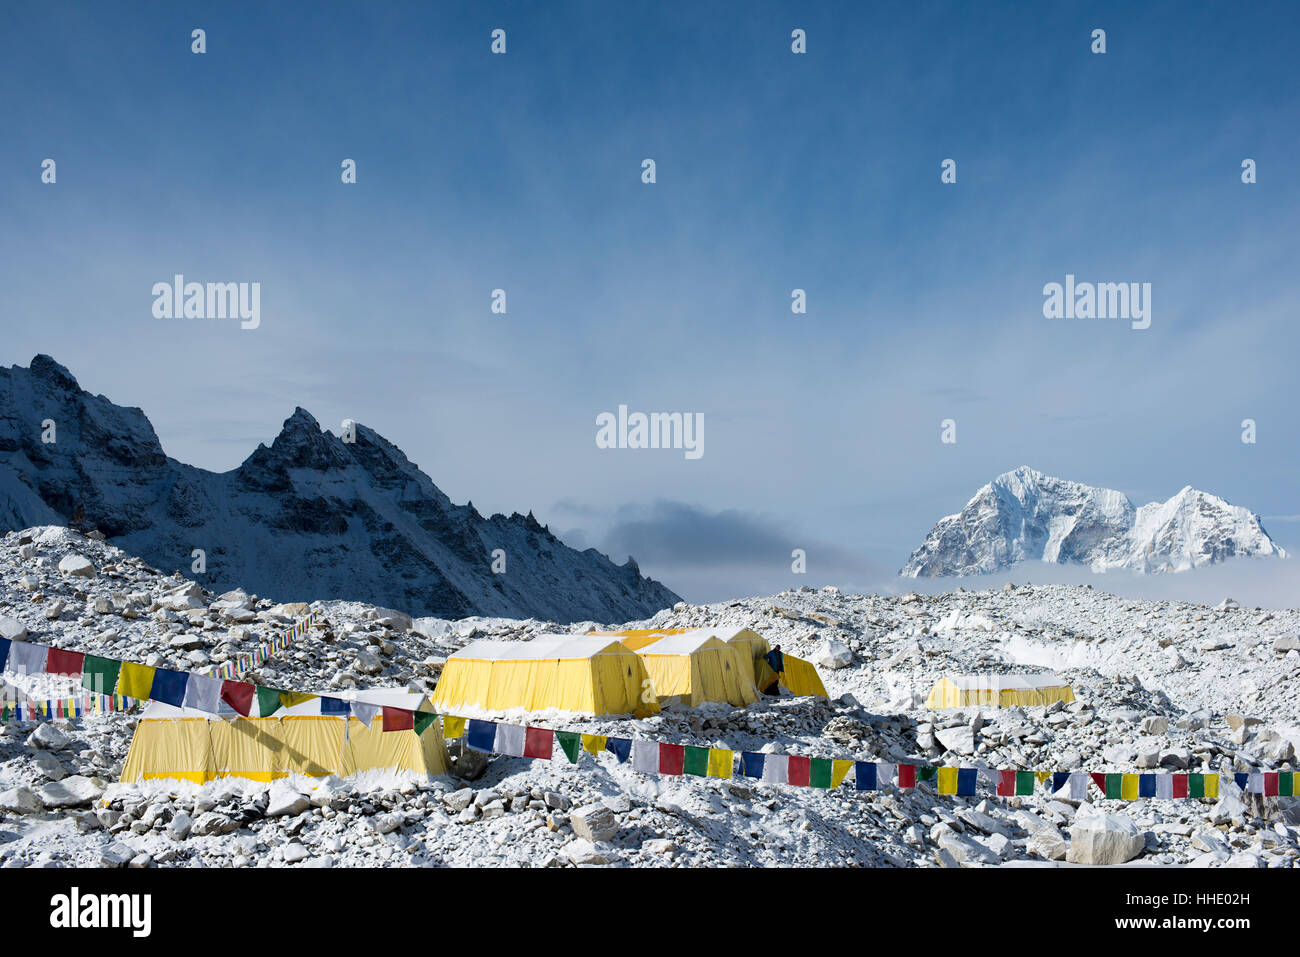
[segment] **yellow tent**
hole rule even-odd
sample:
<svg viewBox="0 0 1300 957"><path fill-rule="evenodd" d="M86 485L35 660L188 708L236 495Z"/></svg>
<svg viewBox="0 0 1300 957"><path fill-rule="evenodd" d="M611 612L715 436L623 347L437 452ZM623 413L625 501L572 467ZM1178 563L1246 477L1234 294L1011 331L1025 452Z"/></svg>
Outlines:
<svg viewBox="0 0 1300 957"><path fill-rule="evenodd" d="M230 711L222 717L152 701L140 717L120 779L124 782L165 778L200 783L226 776L268 781L294 773L312 777L349 777L366 772L386 772L427 777L445 773L449 762L439 724L436 720L419 735L412 731L382 731L382 716L377 715L368 727L357 721L335 715L321 715L319 698L284 709L273 717L245 718ZM365 703L421 711L431 710L424 695L404 691L377 690L365 692Z"/></svg>
<svg viewBox="0 0 1300 957"><path fill-rule="evenodd" d="M1047 706L1057 701L1068 703L1074 700L1073 690L1054 674L1044 673L1035 675L1004 675L994 674L949 676L940 679L934 686L926 703L927 708L937 709L980 706L1007 707Z"/></svg>
<svg viewBox="0 0 1300 957"><path fill-rule="evenodd" d="M715 636L739 650L743 658L747 656L752 661L754 684L757 690L768 688L775 674L763 657L770 649L767 640L751 629L728 626L723 628L679 629L637 629L614 632L595 632L591 634L618 637L627 647L643 655L647 648L667 636L702 633ZM829 696L814 666L810 662L782 651L785 669L779 683L796 696Z"/></svg>
<svg viewBox="0 0 1300 957"><path fill-rule="evenodd" d="M619 641L604 637L562 635L541 635L530 641L477 641L447 658L434 692L433 703L438 712L472 716L473 712L500 712L516 709L535 711L550 709L596 715L630 714L641 718L660 711L646 668L640 659Z"/></svg>
<svg viewBox="0 0 1300 957"><path fill-rule="evenodd" d="M744 628L729 634L727 630L720 634L727 642L749 657L752 662L755 684L760 690L769 687L775 674L763 656L771 650L767 640L751 629ZM829 696L814 666L809 662L783 651L782 656L785 669L779 683L796 696Z"/></svg>
<svg viewBox="0 0 1300 957"><path fill-rule="evenodd" d="M753 684L751 664L743 652L727 644L707 630L693 630L668 636L659 636L641 645L636 652L644 663L660 702L673 698L692 708L706 702L724 702L743 707L757 701L757 690Z"/></svg>

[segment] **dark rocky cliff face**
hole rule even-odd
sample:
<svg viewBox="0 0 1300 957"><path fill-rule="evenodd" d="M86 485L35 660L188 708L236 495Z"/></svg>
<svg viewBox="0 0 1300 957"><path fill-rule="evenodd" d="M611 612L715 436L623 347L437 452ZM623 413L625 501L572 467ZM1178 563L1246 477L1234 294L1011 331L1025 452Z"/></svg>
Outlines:
<svg viewBox="0 0 1300 957"><path fill-rule="evenodd" d="M351 444L323 430L307 410L296 409L270 446L261 445L234 471L214 474L167 458L145 414L83 391L69 371L47 356L37 356L28 368L0 368L0 528L21 528L39 524L70 524L101 529L115 544L139 554L164 571L179 570L218 590L239 586L283 600L354 599L397 608L415 615L462 617L475 614L571 621L620 622L648 616L680 599L661 584L643 577L632 560L620 567L593 549L578 551L566 546L528 514L481 516L470 505L456 506L395 445L361 424ZM205 551L207 573L191 574L192 551ZM506 573L492 573L492 552L505 550ZM43 421L54 420L55 442L42 442Z"/></svg>

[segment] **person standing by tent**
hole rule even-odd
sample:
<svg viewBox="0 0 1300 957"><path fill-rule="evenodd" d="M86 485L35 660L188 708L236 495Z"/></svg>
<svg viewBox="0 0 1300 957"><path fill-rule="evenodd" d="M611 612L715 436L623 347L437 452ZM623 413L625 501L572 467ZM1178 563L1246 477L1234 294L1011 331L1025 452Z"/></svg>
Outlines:
<svg viewBox="0 0 1300 957"><path fill-rule="evenodd" d="M784 661L780 645L778 644L763 656L765 660L774 673L773 679L762 692L767 695L774 695L778 694L780 678L784 672Z"/></svg>

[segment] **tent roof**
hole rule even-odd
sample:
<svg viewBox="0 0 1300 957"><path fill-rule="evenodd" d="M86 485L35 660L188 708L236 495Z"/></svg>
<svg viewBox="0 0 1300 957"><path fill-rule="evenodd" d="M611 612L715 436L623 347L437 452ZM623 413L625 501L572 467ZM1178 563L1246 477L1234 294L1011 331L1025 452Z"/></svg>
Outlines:
<svg viewBox="0 0 1300 957"><path fill-rule="evenodd" d="M689 655L713 642L725 646L725 642L709 629L695 629L686 632L662 637L641 646L637 650L640 654L663 655Z"/></svg>
<svg viewBox="0 0 1300 957"><path fill-rule="evenodd" d="M1036 674L998 674L952 675L944 676L941 680L947 680L960 690L966 691L977 690L998 690L1033 689L1062 686L1066 684L1058 675L1051 673L1038 673Z"/></svg>
<svg viewBox="0 0 1300 957"><path fill-rule="evenodd" d="M452 655L447 659L504 661L511 660L583 659L598 654L626 654L630 651L618 641L606 637L542 634L529 641L512 641L486 640L473 642Z"/></svg>
<svg viewBox="0 0 1300 957"><path fill-rule="evenodd" d="M322 695L379 706L396 707L414 711L432 709L425 694L401 689L385 689L381 688L358 691L332 692ZM214 718L211 713L194 709L178 707L157 701L150 701L140 715L144 719L183 718ZM277 710L272 717L289 716L320 716L320 697L293 706ZM243 717L222 700L216 717L232 719Z"/></svg>

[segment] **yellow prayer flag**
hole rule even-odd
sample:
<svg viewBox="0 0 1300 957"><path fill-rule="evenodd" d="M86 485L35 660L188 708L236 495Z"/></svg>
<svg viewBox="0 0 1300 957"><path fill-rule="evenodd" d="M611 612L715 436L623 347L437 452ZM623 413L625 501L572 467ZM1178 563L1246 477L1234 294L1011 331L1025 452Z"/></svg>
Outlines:
<svg viewBox="0 0 1300 957"><path fill-rule="evenodd" d="M832 772L831 789L837 788L843 781L847 774L854 767L854 761L848 760L837 759L832 761Z"/></svg>
<svg viewBox="0 0 1300 957"><path fill-rule="evenodd" d="M607 736L597 735L593 735L584 733L581 735L582 745L584 750L594 755L598 755L605 751L607 740Z"/></svg>
<svg viewBox="0 0 1300 957"><path fill-rule="evenodd" d="M731 749L710 748L707 767L707 776L719 778L730 778L733 772L734 762L734 753Z"/></svg>
<svg viewBox="0 0 1300 957"><path fill-rule="evenodd" d="M133 663L122 663L116 690L118 694L139 699L148 699L150 695L155 669L147 666Z"/></svg>
<svg viewBox="0 0 1300 957"><path fill-rule="evenodd" d="M443 731L444 739L452 740L462 737L464 733L466 719L462 717L443 715Z"/></svg>
<svg viewBox="0 0 1300 957"><path fill-rule="evenodd" d="M1204 790L1204 796L1207 798L1219 798L1219 774L1205 774L1203 778Z"/></svg>
<svg viewBox="0 0 1300 957"><path fill-rule="evenodd" d="M1121 774L1121 792L1120 796L1122 800L1134 800L1138 799L1139 793L1139 774Z"/></svg>
<svg viewBox="0 0 1300 957"><path fill-rule="evenodd" d="M938 794L943 795L955 795L957 792L958 780L958 769L955 767L939 767L937 777L937 784Z"/></svg>
<svg viewBox="0 0 1300 957"><path fill-rule="evenodd" d="M1052 772L1046 771L1037 771L1035 774L1037 784L1041 784L1047 780L1052 776Z"/></svg>
<svg viewBox="0 0 1300 957"><path fill-rule="evenodd" d="M291 707L304 702L319 697L314 694L282 691L279 696L282 707Z"/></svg>

